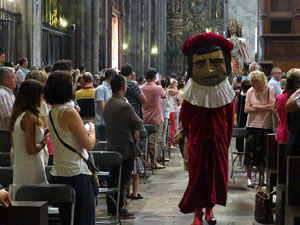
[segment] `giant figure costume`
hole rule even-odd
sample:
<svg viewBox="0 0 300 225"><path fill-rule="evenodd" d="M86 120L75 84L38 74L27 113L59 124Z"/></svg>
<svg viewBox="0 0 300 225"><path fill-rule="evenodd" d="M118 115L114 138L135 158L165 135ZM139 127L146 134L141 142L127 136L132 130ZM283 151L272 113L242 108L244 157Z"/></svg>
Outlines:
<svg viewBox="0 0 300 225"><path fill-rule="evenodd" d="M188 58L189 67L188 72L189 79L184 90L184 101L182 105L180 117L187 139L188 151L189 183L179 206L182 213L190 213L195 211L195 219L196 217L196 209L199 209L202 218L202 208L212 210L215 204L226 206L228 170L228 148L230 144L234 118L234 91L228 81L228 75L231 71L230 61L231 57L230 52L233 48L233 44L222 36L212 33L206 33L193 36L185 42L182 51ZM212 215L214 221L206 219L209 224L215 224L216 221ZM202 224L202 219L196 223L196 218L193 224Z"/></svg>

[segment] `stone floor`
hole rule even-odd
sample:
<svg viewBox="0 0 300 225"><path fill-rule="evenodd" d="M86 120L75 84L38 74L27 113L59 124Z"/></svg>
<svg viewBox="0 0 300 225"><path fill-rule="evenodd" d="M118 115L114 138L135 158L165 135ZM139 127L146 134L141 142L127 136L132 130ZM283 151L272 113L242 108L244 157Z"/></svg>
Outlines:
<svg viewBox="0 0 300 225"><path fill-rule="evenodd" d="M167 164L167 168L155 171L155 175L151 175L145 184L141 183L138 192L145 198L140 200L128 200L128 204L126 207L129 211L136 214L136 218L132 220L123 220L122 225L188 225L192 223L193 219L193 214L182 214L179 210L178 205L186 188L188 181L188 173L183 170L183 162L179 150L172 150L171 154L172 158ZM256 224L253 217L254 207L255 189L247 188L245 174L240 171L242 173L235 173L235 184L230 178L228 184L228 192L227 205L226 207L216 206L214 213L219 225L252 225ZM106 210L102 206L106 203L101 203L97 210L97 215Z"/></svg>

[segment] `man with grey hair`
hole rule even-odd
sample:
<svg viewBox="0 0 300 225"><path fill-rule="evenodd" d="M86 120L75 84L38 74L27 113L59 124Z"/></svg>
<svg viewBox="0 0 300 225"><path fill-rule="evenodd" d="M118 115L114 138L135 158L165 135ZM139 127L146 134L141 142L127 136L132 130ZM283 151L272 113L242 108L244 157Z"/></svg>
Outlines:
<svg viewBox="0 0 300 225"><path fill-rule="evenodd" d="M271 75L272 77L268 83L268 85L273 87L275 91L275 96L276 96L282 93L282 91L279 81L280 83L280 80L282 73L281 69L278 67L274 67L271 71Z"/></svg>
<svg viewBox="0 0 300 225"><path fill-rule="evenodd" d="M16 86L16 81L14 69L10 67L0 67L0 144L1 142L0 148L0 152L9 152L11 147L10 138L11 134L8 123L9 118L11 114L11 110L13 106L15 99L13 92Z"/></svg>

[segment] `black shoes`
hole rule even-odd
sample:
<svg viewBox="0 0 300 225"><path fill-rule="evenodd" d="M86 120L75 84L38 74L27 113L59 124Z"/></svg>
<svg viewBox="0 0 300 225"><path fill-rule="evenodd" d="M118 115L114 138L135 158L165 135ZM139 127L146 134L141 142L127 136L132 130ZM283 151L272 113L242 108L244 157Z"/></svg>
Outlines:
<svg viewBox="0 0 300 225"><path fill-rule="evenodd" d="M135 215L132 213L130 213L126 210L128 209L121 209L120 212L120 219L135 219Z"/></svg>
<svg viewBox="0 0 300 225"><path fill-rule="evenodd" d="M121 209L119 213L120 220L121 219L135 219L135 215L131 213L128 212L127 209ZM115 211L113 212L108 211L108 213L113 214L111 215L115 216Z"/></svg>

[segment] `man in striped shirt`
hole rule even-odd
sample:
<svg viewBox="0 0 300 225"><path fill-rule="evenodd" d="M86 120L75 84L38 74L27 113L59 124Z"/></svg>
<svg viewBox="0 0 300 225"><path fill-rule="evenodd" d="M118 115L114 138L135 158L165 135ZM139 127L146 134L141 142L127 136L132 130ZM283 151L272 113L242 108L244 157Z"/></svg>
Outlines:
<svg viewBox="0 0 300 225"><path fill-rule="evenodd" d="M8 124L9 118L11 114L11 110L13 106L15 99L13 92L16 86L16 81L14 69L9 67L0 67L0 144L0 152L9 152L11 147L10 140L10 134L11 136L10 130Z"/></svg>
<svg viewBox="0 0 300 225"><path fill-rule="evenodd" d="M125 96L134 109L135 113L142 119L143 119L142 106L142 104L147 102L147 98L146 97L135 82L133 81L132 80L133 74L134 72L132 66L129 64L124 64L122 68L121 69L121 74L126 77L127 87L126 95Z"/></svg>

